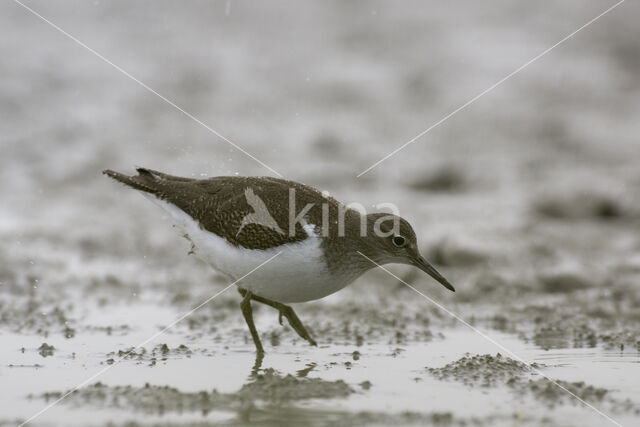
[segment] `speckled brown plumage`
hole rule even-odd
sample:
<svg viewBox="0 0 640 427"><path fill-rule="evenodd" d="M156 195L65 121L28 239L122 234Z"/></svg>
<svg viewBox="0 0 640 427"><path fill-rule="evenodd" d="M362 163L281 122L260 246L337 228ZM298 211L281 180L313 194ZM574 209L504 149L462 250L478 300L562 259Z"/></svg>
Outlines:
<svg viewBox="0 0 640 427"><path fill-rule="evenodd" d="M320 204L327 203L330 211L337 211L339 203L334 199L325 197L316 189L299 183L271 177L241 177L223 176L200 180L172 176L148 169L138 168L138 176L128 176L108 170L103 173L136 189L148 192L165 201L174 204L192 217L205 229L227 239L231 244L249 249L265 249L306 239L308 235L298 222L293 233L289 233L289 188L295 189L295 202L298 212L308 203L314 203L313 207L305 217L309 223L320 225L322 220ZM244 190L250 187L256 195L265 202L267 208L284 233L280 233L274 229L258 224L248 224L241 228L243 218L254 211L248 203Z"/></svg>

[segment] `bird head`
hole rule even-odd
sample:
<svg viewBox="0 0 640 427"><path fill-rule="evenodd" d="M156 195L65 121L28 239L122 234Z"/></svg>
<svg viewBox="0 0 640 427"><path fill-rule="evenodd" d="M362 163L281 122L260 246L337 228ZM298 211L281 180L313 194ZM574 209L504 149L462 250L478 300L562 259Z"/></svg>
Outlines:
<svg viewBox="0 0 640 427"><path fill-rule="evenodd" d="M386 213L367 214L368 234L366 238L368 255L371 259L380 264L397 263L414 266L422 270L448 289L455 292L455 288L420 254L415 233L409 222L398 216Z"/></svg>

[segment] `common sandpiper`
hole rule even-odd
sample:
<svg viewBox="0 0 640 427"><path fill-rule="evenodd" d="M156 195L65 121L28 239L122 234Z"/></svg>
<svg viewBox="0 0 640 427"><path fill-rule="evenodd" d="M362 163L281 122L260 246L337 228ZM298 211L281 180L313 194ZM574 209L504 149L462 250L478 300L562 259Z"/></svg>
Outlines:
<svg viewBox="0 0 640 427"><path fill-rule="evenodd" d="M412 265L424 271L448 289L455 292L454 287L420 255L415 234L410 224L401 217L387 213L365 213L347 207L333 198L309 186L292 181L269 177L222 176L203 179L179 177L144 168L137 168L138 175L130 176L109 170L102 171L108 176L137 190L167 211L176 225L191 243L191 251L221 273L237 283L238 290L243 297L240 306L259 355L264 355L264 350L253 320L251 300L265 304L278 310L280 324L284 316L298 335L313 345L317 345L292 308L287 304L319 299L338 291L375 266L393 263ZM252 275L246 273L273 257Z"/></svg>

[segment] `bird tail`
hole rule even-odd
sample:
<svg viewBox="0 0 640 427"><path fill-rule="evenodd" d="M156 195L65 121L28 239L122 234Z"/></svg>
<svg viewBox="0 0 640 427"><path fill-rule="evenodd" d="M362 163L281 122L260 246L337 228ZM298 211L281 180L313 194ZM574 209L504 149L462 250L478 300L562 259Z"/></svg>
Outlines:
<svg viewBox="0 0 640 427"><path fill-rule="evenodd" d="M137 168L138 175L130 176L111 170L104 170L102 173L134 189L157 195L160 190L162 179L168 179L172 176L144 168ZM178 177L171 177L177 180L182 180Z"/></svg>

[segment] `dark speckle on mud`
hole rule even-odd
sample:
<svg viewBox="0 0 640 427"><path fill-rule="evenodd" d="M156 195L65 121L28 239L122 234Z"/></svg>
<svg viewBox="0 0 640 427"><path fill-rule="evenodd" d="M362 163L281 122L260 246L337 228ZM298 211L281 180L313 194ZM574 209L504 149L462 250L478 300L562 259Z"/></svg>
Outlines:
<svg viewBox="0 0 640 427"><path fill-rule="evenodd" d="M145 362L149 362L150 366L154 365L159 361L166 361L170 358L181 358L183 357L190 358L193 352L190 348L183 344L181 344L175 348L171 348L165 343L161 344L158 344L149 351L143 347L139 349L132 347L128 349L123 349L107 353L107 363L110 364L114 363L115 359L126 360L134 360L140 363Z"/></svg>
<svg viewBox="0 0 640 427"><path fill-rule="evenodd" d="M38 353L44 358L48 357L49 356L53 356L55 349L55 347L46 343L42 343L42 344L38 349Z"/></svg>
<svg viewBox="0 0 640 427"><path fill-rule="evenodd" d="M530 366L502 355L498 353L494 356L490 355L482 355L466 356L441 368L427 368L428 372L441 380L456 380L468 385L488 387L495 386L499 383L508 383L530 371L532 367L537 369L540 365L534 364Z"/></svg>

